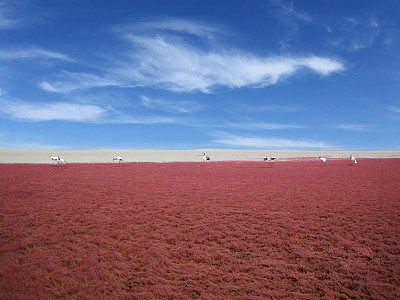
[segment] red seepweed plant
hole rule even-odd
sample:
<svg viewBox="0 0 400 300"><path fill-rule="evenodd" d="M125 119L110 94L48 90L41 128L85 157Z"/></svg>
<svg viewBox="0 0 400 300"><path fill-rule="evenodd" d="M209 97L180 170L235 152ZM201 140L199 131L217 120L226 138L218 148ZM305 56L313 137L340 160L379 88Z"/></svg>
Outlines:
<svg viewBox="0 0 400 300"><path fill-rule="evenodd" d="M400 298L400 172L400 159L360 159L356 166L349 165L347 161L336 160L324 166L312 161L275 162L272 166L259 162L163 163L79 164L62 165L0 164L0 299L59 298L135 298L139 299L166 298L189 299L193 298L212 299L235 298L250 299L281 298Z"/></svg>

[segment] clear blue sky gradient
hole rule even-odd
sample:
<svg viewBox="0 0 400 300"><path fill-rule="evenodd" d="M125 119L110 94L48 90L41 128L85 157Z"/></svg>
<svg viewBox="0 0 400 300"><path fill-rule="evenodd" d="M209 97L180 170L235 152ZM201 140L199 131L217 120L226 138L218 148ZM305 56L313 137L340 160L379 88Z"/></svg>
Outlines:
<svg viewBox="0 0 400 300"><path fill-rule="evenodd" d="M309 0L285 1L272 0L234 1L229 0L196 1L192 0L172 1L159 0L73 1L16 1L0 0L0 147L15 148L88 149L122 148L127 149L197 149L201 148L268 149L400 149L400 0Z"/></svg>

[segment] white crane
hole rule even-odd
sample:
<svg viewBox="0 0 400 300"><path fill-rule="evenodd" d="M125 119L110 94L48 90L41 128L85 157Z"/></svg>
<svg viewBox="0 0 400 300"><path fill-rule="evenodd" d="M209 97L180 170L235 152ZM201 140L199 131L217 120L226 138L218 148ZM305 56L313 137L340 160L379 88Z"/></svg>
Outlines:
<svg viewBox="0 0 400 300"><path fill-rule="evenodd" d="M324 157L319 156L319 159L324 163L328 162L326 161L328 160Z"/></svg>
<svg viewBox="0 0 400 300"><path fill-rule="evenodd" d="M264 161L268 161L272 162L277 158L275 157L270 157L267 156L263 157Z"/></svg>
<svg viewBox="0 0 400 300"><path fill-rule="evenodd" d="M114 156L113 161L118 161L119 163L124 160L121 158L123 157L117 156L119 157L115 157Z"/></svg>
<svg viewBox="0 0 400 300"><path fill-rule="evenodd" d="M207 153L203 153L203 160L206 162L210 161L210 157L205 154Z"/></svg>
<svg viewBox="0 0 400 300"><path fill-rule="evenodd" d="M357 161L353 155L351 155L350 157L350 161L351 160L353 164L357 164Z"/></svg>
<svg viewBox="0 0 400 300"><path fill-rule="evenodd" d="M56 156L50 158L58 163L56 164L61 164L59 163L64 164L67 162L62 158L58 157L60 156L55 157Z"/></svg>

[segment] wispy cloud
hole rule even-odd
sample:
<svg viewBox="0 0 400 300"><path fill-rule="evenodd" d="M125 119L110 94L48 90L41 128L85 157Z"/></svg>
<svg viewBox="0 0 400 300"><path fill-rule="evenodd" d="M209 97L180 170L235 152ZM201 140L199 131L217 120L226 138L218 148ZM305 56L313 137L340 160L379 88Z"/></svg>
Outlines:
<svg viewBox="0 0 400 300"><path fill-rule="evenodd" d="M111 67L105 68L98 74L63 72L56 79L43 81L40 86L47 91L64 93L73 90L104 86L133 87L150 87L163 89L175 92L188 92L199 91L210 94L214 88L219 87L237 88L246 87L262 87L275 84L281 80L287 78L303 69L309 70L323 76L345 71L345 64L339 59L314 55L303 57L274 56L262 57L237 49L224 50L223 45L208 44L209 36L217 33L209 27L200 26L188 21L184 24L190 25L183 35L183 24L171 22L162 23L154 32L148 32L156 26L151 22L146 31L142 30L144 23L137 27L130 27L129 32L124 32L123 36L128 43L130 50L124 57L123 61L114 61L110 62ZM201 38L202 44L189 38L188 33Z"/></svg>
<svg viewBox="0 0 400 300"><path fill-rule="evenodd" d="M235 102L226 106L225 111L232 114L244 114L242 113L249 114L247 113L256 114L260 114L264 115L275 113L273 114L280 113L288 113L299 112L305 109L300 105L257 105L251 104L247 102Z"/></svg>
<svg viewBox="0 0 400 300"><path fill-rule="evenodd" d="M59 102L51 103L30 103L23 101L18 101L0 98L0 115L6 116L12 119L20 121L33 122L56 121L65 121L89 123L110 124L159 124L176 123L180 122L176 119L155 114L143 114L137 115L121 112L109 106L103 107L97 105Z"/></svg>
<svg viewBox="0 0 400 300"><path fill-rule="evenodd" d="M272 112L276 113L281 112L286 113L293 112L297 112L303 110L303 108L299 105L271 105L269 106L256 106L248 107L247 106L246 111L251 112Z"/></svg>
<svg viewBox="0 0 400 300"><path fill-rule="evenodd" d="M223 144L226 145L243 147L254 148L279 148L283 149L290 148L306 148L318 149L337 148L334 146L328 145L323 142L316 141L296 140L287 139L279 138L263 137L253 136L244 136L232 135L224 133L218 133L219 137L212 142Z"/></svg>
<svg viewBox="0 0 400 300"><path fill-rule="evenodd" d="M331 40L331 44L342 49L346 51L355 51L372 46L377 38L381 34L381 30L380 25L375 18L367 18L359 19L351 17L341 18L339 23L330 25L328 31L332 36Z"/></svg>
<svg viewBox="0 0 400 300"><path fill-rule="evenodd" d="M398 44L400 40L400 28L398 28L398 26L390 24L383 33L383 44L386 46L394 46Z"/></svg>
<svg viewBox="0 0 400 300"><path fill-rule="evenodd" d="M246 86L261 87L275 84L281 79L288 77L303 68L308 69L322 75L328 75L334 72L344 71L344 65L339 61L333 59L321 57L257 57L247 53L229 53L217 51L205 52L186 44L176 42L172 43L164 39L148 37L132 37L131 42L138 47L143 47L144 51L137 57L133 57L129 68L115 70L117 75L122 75L127 82L136 85L157 87L177 92L189 92L198 90L209 94L214 87L222 86L233 88L240 88ZM133 65L135 72L131 72Z"/></svg>
<svg viewBox="0 0 400 300"><path fill-rule="evenodd" d="M373 129L371 125L359 124L335 124L330 126L331 128L344 130L357 131L365 131Z"/></svg>
<svg viewBox="0 0 400 300"><path fill-rule="evenodd" d="M101 118L105 114L105 110L97 106L90 105L63 103L30 103L19 101L12 101L2 100L0 103L0 113L8 115L17 120L32 121L48 121L52 120L75 121L95 121Z"/></svg>
<svg viewBox="0 0 400 300"><path fill-rule="evenodd" d="M159 115L155 114L144 114L134 115L122 112L109 108L108 115L104 118L98 121L98 123L113 124L171 124L180 123L178 119L173 118Z"/></svg>
<svg viewBox="0 0 400 300"><path fill-rule="evenodd" d="M57 77L57 80L51 83L44 81L40 83L41 88L47 91L52 92L63 93L68 92L73 90L94 88L98 87L111 86L119 86L123 87L124 85L119 82L110 75L99 75L91 73L74 73L66 71L62 71Z"/></svg>
<svg viewBox="0 0 400 300"><path fill-rule="evenodd" d="M0 50L0 60L10 60L25 59L34 58L51 59L55 59L67 61L71 62L75 60L72 59L64 54L52 51L42 49L38 48L27 48L25 49L18 49Z"/></svg>
<svg viewBox="0 0 400 300"><path fill-rule="evenodd" d="M141 98L143 106L153 110L157 110L164 111L172 113L193 113L201 109L200 105L196 103L187 101L164 100L158 99L150 99L150 98L146 96L142 96Z"/></svg>
<svg viewBox="0 0 400 300"><path fill-rule="evenodd" d="M400 107L396 107L392 106L388 108L389 111L397 113L400 113Z"/></svg>
<svg viewBox="0 0 400 300"><path fill-rule="evenodd" d="M287 124L272 123L260 122L232 122L223 120L218 122L210 123L205 123L195 124L199 127L220 128L238 129L243 130L275 130L296 129L302 129L306 127L301 125Z"/></svg>
<svg viewBox="0 0 400 300"><path fill-rule="evenodd" d="M117 32L124 34L131 31L152 34L155 32L174 33L178 32L196 36L208 40L213 40L217 36L223 35L227 35L227 31L223 29L216 26L211 26L205 23L195 22L190 21L183 19L163 19L155 21L140 22L136 23L132 26L127 26L123 28L116 29Z"/></svg>
<svg viewBox="0 0 400 300"><path fill-rule="evenodd" d="M3 30L6 29L14 28L18 23L15 18L15 17L12 16L11 12L10 5L9 1L0 1L0 30L3 29Z"/></svg>
<svg viewBox="0 0 400 300"><path fill-rule="evenodd" d="M272 5L271 9L267 9L271 14L280 21L286 29L286 32L280 35L280 39L279 43L280 49L285 50L290 49L292 45L291 44L292 41L298 39L300 29L303 24L312 22L312 18L310 14L297 8L294 1L280 0L269 0L268 2Z"/></svg>
<svg viewBox="0 0 400 300"><path fill-rule="evenodd" d="M243 129L258 130L256 129L273 130L294 129L299 129L304 128L304 126L298 125L289 124L269 123L265 123L261 122L259 123L231 123L230 122L229 127L234 128Z"/></svg>
<svg viewBox="0 0 400 300"><path fill-rule="evenodd" d="M271 3L277 8L278 14L280 18L284 18L286 21L289 19L299 20L307 22L311 22L312 20L311 16L307 12L299 10L299 9L295 7L294 1L271 0L270 0Z"/></svg>

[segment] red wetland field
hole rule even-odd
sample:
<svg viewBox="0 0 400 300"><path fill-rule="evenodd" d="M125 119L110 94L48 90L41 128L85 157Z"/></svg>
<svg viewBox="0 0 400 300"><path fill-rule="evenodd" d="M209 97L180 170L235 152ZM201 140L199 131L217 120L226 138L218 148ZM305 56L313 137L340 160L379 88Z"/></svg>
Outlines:
<svg viewBox="0 0 400 300"><path fill-rule="evenodd" d="M64 165L38 164L0 164L0 299L47 299L58 298L81 299L232 299L400 299L400 159L359 159L358 165L351 165L349 160L336 159L323 164L316 160L275 162L139 163L68 164Z"/></svg>

